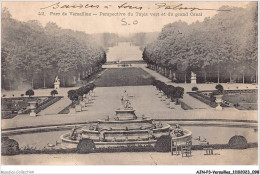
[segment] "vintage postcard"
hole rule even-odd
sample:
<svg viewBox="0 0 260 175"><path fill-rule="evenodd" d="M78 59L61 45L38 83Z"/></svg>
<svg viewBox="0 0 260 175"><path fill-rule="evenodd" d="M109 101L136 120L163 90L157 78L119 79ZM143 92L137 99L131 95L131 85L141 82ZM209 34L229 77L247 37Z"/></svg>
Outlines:
<svg viewBox="0 0 260 175"><path fill-rule="evenodd" d="M183 1L60 1L1 1L1 165L8 165L217 165L258 165L258 2L248 1L211 1L207 2ZM198 168L191 173L204 174L210 173L259 174L258 168L250 169L237 168L217 170L212 169L207 172ZM31 174L36 173L32 171L21 170L20 173ZM1 173L8 173L7 169Z"/></svg>

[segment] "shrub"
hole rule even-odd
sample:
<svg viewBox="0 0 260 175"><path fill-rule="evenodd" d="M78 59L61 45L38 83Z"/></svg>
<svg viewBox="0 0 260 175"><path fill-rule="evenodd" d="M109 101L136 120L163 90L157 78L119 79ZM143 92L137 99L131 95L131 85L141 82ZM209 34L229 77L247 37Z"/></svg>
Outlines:
<svg viewBox="0 0 260 175"><path fill-rule="evenodd" d="M192 91L198 91L198 88L196 87L192 87Z"/></svg>
<svg viewBox="0 0 260 175"><path fill-rule="evenodd" d="M75 103L78 99L78 95L76 90L69 90L68 93L68 98L73 102L71 103Z"/></svg>
<svg viewBox="0 0 260 175"><path fill-rule="evenodd" d="M77 148L77 152L82 154L86 153L90 153L94 151L95 147L95 145L93 141L94 140L88 139L87 138L85 139L80 140L78 145Z"/></svg>
<svg viewBox="0 0 260 175"><path fill-rule="evenodd" d="M34 95L34 91L31 89L30 89L26 91L26 95L28 95L30 97Z"/></svg>
<svg viewBox="0 0 260 175"><path fill-rule="evenodd" d="M85 86L80 87L79 89L73 90L69 90L68 93L68 98L74 103L82 99L82 98L84 94L88 94L91 90L92 92L95 87L96 87L94 83L91 83Z"/></svg>
<svg viewBox="0 0 260 175"><path fill-rule="evenodd" d="M175 96L177 99L182 98L183 98L184 90L184 88L180 87L176 87L176 91Z"/></svg>
<svg viewBox="0 0 260 175"><path fill-rule="evenodd" d="M2 137L1 149L2 155L14 155L19 153L19 146L18 142L12 139L10 139L7 137Z"/></svg>
<svg viewBox="0 0 260 175"><path fill-rule="evenodd" d="M229 143L230 148L235 149L246 149L248 146L247 141L245 137L238 135L233 136L231 139L230 138L228 145Z"/></svg>
<svg viewBox="0 0 260 175"><path fill-rule="evenodd" d="M223 94L224 89L222 85L220 84L219 84L215 86L216 89L218 94Z"/></svg>
<svg viewBox="0 0 260 175"><path fill-rule="evenodd" d="M93 91L96 86L94 83L90 83L89 86L90 90Z"/></svg>
<svg viewBox="0 0 260 175"><path fill-rule="evenodd" d="M160 137L156 142L155 146L155 150L158 152L169 152L171 148L171 137L167 135L164 135Z"/></svg>
<svg viewBox="0 0 260 175"><path fill-rule="evenodd" d="M23 94L19 95L22 97L25 95Z"/></svg>
<svg viewBox="0 0 260 175"><path fill-rule="evenodd" d="M51 96L53 96L53 97L58 94L58 91L56 90L52 90L51 92Z"/></svg>
<svg viewBox="0 0 260 175"><path fill-rule="evenodd" d="M214 92L210 94L210 100L211 102L215 102L216 99L215 94Z"/></svg>

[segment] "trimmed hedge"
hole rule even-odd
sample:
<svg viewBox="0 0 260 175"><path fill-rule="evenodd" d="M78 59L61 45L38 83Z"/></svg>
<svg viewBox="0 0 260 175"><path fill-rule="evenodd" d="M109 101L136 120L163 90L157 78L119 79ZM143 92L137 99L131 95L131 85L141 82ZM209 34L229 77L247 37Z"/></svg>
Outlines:
<svg viewBox="0 0 260 175"><path fill-rule="evenodd" d="M94 90L95 86L96 87L94 83L90 83L86 85L79 88L75 90L69 90L68 93L68 98L74 103L79 100L81 99L81 98L84 94L88 94L89 92Z"/></svg>
<svg viewBox="0 0 260 175"><path fill-rule="evenodd" d="M167 85L167 84L163 82L158 80L154 80L152 84L154 87L155 85L158 90L163 92L167 97L171 98L171 100L176 99L183 98L184 90L184 88L177 86L179 87L175 87L171 85Z"/></svg>

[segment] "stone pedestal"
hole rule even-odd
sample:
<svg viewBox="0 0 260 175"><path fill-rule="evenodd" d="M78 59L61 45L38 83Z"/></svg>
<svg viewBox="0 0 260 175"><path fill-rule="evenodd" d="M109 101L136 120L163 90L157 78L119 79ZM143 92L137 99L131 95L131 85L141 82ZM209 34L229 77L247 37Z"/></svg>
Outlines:
<svg viewBox="0 0 260 175"><path fill-rule="evenodd" d="M36 117L35 108L36 110L36 101L32 101L28 102L30 105L30 111L31 109L30 113L31 118L32 117Z"/></svg>
<svg viewBox="0 0 260 175"><path fill-rule="evenodd" d="M85 107L85 102L84 101L80 101L80 105L83 107Z"/></svg>
<svg viewBox="0 0 260 175"><path fill-rule="evenodd" d="M89 103L92 102L92 95L91 97L90 92L88 96L88 101Z"/></svg>
<svg viewBox="0 0 260 175"><path fill-rule="evenodd" d="M76 84L77 83L76 80L76 76L73 76L73 80L72 84Z"/></svg>
<svg viewBox="0 0 260 175"><path fill-rule="evenodd" d="M222 110L223 108L222 109L221 104L223 100L222 99L223 95L215 95L216 99L215 101L217 104L216 110Z"/></svg>
<svg viewBox="0 0 260 175"><path fill-rule="evenodd" d="M162 98L163 94L163 92L161 91L159 91L159 96L157 97Z"/></svg>
<svg viewBox="0 0 260 175"><path fill-rule="evenodd" d="M60 82L55 82L54 85L54 89L59 89L60 87Z"/></svg>
<svg viewBox="0 0 260 175"><path fill-rule="evenodd" d="M192 72L191 73L191 84L196 84L196 74Z"/></svg>
<svg viewBox="0 0 260 175"><path fill-rule="evenodd" d="M159 93L159 92L156 88L155 93L157 96Z"/></svg>
<svg viewBox="0 0 260 175"><path fill-rule="evenodd" d="M182 108L180 104L178 105L175 104L175 109L178 110L182 110Z"/></svg>
<svg viewBox="0 0 260 175"><path fill-rule="evenodd" d="M79 105L76 105L75 110L76 108L76 112L81 112L82 111L82 107L79 103Z"/></svg>
<svg viewBox="0 0 260 175"><path fill-rule="evenodd" d="M174 72L172 77L173 81L174 81L178 80L176 78L176 73Z"/></svg>
<svg viewBox="0 0 260 175"><path fill-rule="evenodd" d="M81 81L80 78L80 72L78 75L78 79L77 80L78 82Z"/></svg>
<svg viewBox="0 0 260 175"><path fill-rule="evenodd" d="M95 90L91 91L91 96L94 97L95 97L95 92L94 91Z"/></svg>
<svg viewBox="0 0 260 175"><path fill-rule="evenodd" d="M174 109L175 107L175 102L172 102L171 100L170 105L170 109Z"/></svg>
<svg viewBox="0 0 260 175"><path fill-rule="evenodd" d="M170 100L171 102L170 98L166 98L165 103L166 105L170 105Z"/></svg>
<svg viewBox="0 0 260 175"><path fill-rule="evenodd" d="M69 111L70 114L76 114L76 109L74 108L70 108Z"/></svg>
<svg viewBox="0 0 260 175"><path fill-rule="evenodd" d="M87 97L86 99L85 97L83 101L84 103L84 107L87 107L88 101Z"/></svg>
<svg viewBox="0 0 260 175"><path fill-rule="evenodd" d="M161 101L166 101L166 95L162 95L162 97Z"/></svg>
<svg viewBox="0 0 260 175"><path fill-rule="evenodd" d="M131 109L118 109L120 110L116 110L116 115L119 119L120 120L132 120L136 118L135 114L135 110Z"/></svg>

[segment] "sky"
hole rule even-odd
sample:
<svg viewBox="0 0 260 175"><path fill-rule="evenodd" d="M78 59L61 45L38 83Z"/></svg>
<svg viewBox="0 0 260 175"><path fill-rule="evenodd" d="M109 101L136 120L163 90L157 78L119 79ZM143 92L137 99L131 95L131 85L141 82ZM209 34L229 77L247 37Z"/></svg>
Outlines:
<svg viewBox="0 0 260 175"><path fill-rule="evenodd" d="M37 20L44 26L49 22L54 22L62 28L75 30L79 31L83 31L90 34L95 33L104 33L102 32L116 33L120 35L126 36L132 33L143 32L160 32L164 25L181 20L186 22L189 24L198 21L203 21L205 17L212 17L218 12L215 10L222 6L246 7L249 2L229 2L231 1L221 2L183 2L154 2L129 2L125 1L120 2L116 1L112 2L67 2L49 2L48 1L42 2L30 2L2 2L2 8L7 6L13 18L20 21ZM182 9L186 7L188 8L211 9L213 10L201 10L195 9L194 11ZM112 13L121 13L117 16L106 16ZM131 12L134 16L129 16ZM85 16L75 16L83 14ZM201 16L191 16L196 14ZM159 16L155 16L158 14L159 12Z"/></svg>

